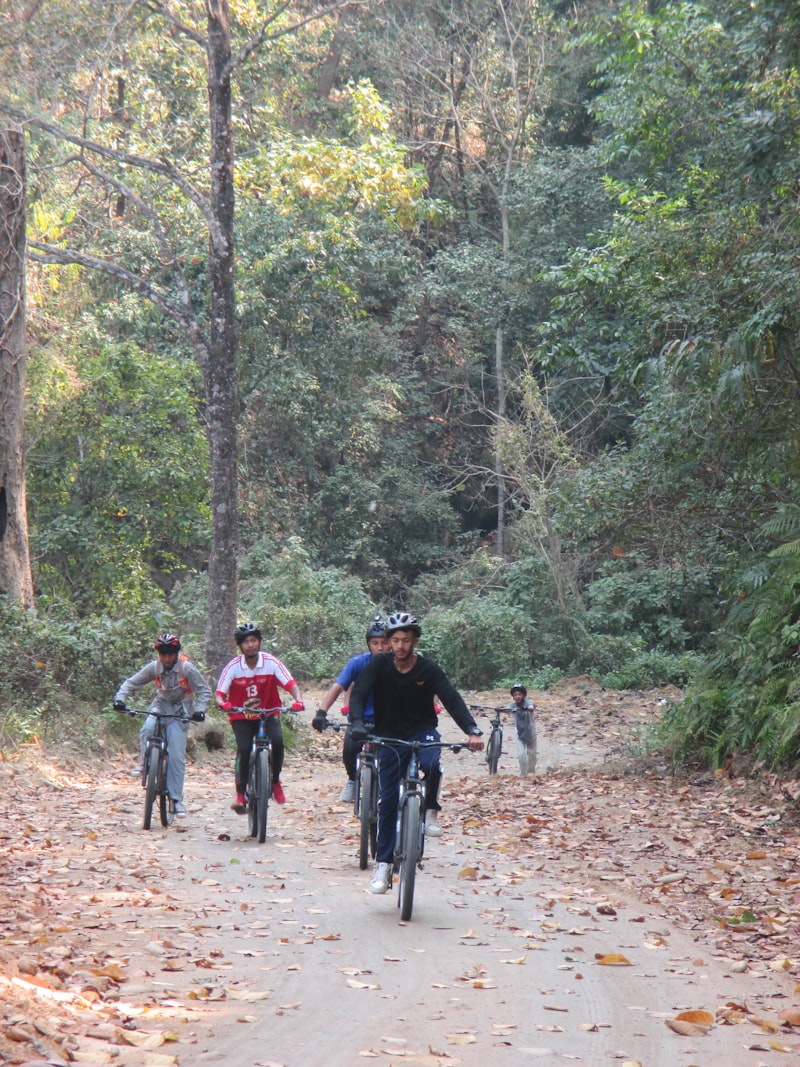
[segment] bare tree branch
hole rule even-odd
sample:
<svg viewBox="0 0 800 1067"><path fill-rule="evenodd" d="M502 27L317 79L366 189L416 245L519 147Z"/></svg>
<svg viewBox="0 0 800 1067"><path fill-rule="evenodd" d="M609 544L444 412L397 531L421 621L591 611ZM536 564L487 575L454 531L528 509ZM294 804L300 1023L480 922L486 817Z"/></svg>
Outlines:
<svg viewBox="0 0 800 1067"><path fill-rule="evenodd" d="M190 307L178 306L164 296L157 288L135 273L110 260L70 248L60 248L44 242L28 239L28 255L31 260L42 263L76 265L99 271L123 281L140 295L148 300L185 331L191 342L202 369L208 358L208 342ZM33 248L37 254L30 253Z"/></svg>
<svg viewBox="0 0 800 1067"><path fill-rule="evenodd" d="M158 0L139 0L140 5L154 14L160 15L181 34L188 37L205 50L207 46L207 38L194 27L185 22L172 12L169 3Z"/></svg>
<svg viewBox="0 0 800 1067"><path fill-rule="evenodd" d="M127 201L151 222L156 239L164 264L168 266L173 274L179 294L182 307L191 308L191 301L188 283L180 263L164 230L160 216L153 206L142 198L136 191L115 176L96 167L87 160L81 159L82 165L92 174L125 196Z"/></svg>
<svg viewBox="0 0 800 1067"><path fill-rule="evenodd" d="M206 221L211 239L219 248L224 249L226 242L212 211L210 201L170 162L163 158L155 160L114 149L88 138L77 135L43 119L28 115L23 111L0 100L0 112L7 114L23 125L37 128L59 139L78 146L83 150L128 166L134 167L167 178L186 195L202 214Z"/></svg>

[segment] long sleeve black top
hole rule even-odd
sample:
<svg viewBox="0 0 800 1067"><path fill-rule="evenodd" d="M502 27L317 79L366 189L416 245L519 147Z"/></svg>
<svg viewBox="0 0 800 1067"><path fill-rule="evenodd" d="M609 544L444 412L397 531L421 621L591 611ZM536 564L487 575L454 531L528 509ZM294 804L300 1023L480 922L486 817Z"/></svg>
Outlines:
<svg viewBox="0 0 800 1067"><path fill-rule="evenodd" d="M366 703L371 692L375 711L375 731L377 735L406 740L428 729L436 729L438 723L433 701L436 696L460 728L467 734L478 728L462 697L452 685L439 665L423 656L418 656L412 669L405 674L395 668L393 652L375 654L364 668L355 683L349 702L350 722L362 722Z"/></svg>

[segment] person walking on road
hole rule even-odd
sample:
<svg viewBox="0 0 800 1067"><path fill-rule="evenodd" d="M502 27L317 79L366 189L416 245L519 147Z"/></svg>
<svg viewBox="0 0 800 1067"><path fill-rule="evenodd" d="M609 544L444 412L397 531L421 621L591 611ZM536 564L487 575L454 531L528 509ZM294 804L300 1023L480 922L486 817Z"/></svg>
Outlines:
<svg viewBox="0 0 800 1067"><path fill-rule="evenodd" d="M483 749L482 734L461 696L452 685L439 665L415 652L422 631L418 620L405 610L388 616L385 632L390 644L390 651L372 657L357 678L351 694L349 709L353 741L360 744L369 734L364 713L371 693L374 706L376 735L401 740L440 741L435 704L436 696L469 739L469 747L474 750ZM376 867L368 889L375 894L386 893L390 885L400 782L410 760L410 751L404 746L390 746L381 747L379 758L379 792ZM428 837L440 836L438 792L441 780L440 748L420 749L420 767L425 778L425 832Z"/></svg>
<svg viewBox="0 0 800 1067"><path fill-rule="evenodd" d="M515 731L520 772L520 777L535 773L537 760L537 735L534 714L535 706L527 697L527 691L524 685L516 682L509 691L513 701L510 708L515 714Z"/></svg>
<svg viewBox="0 0 800 1067"><path fill-rule="evenodd" d="M292 711L304 711L299 687L286 667L278 658L261 650L262 634L260 628L252 621L237 626L234 638L242 653L227 663L221 672L216 689L216 702L221 709L227 711L236 742L235 782L236 798L232 806L237 813L244 814L248 811L245 793L248 778L250 754L253 740L258 730L259 720L258 716L249 716L242 709L280 709L281 703L278 687L284 688L293 698ZM266 730L272 746L273 798L278 804L285 804L285 795L280 779L284 761L284 742L280 719L280 710L275 710L266 720Z"/></svg>
<svg viewBox="0 0 800 1067"><path fill-rule="evenodd" d="M174 801L176 817L185 817L187 813L184 804L184 784L186 764L186 749L189 721L203 721L212 697L211 690L197 667L181 654L181 642L175 634L166 631L155 639L156 660L150 662L121 684L114 698L114 709L125 710L127 700L139 689L150 683L155 683L156 695L151 704L151 711L174 712L178 717L167 723L167 742L169 757L167 772L167 790ZM148 715L139 732L140 761L134 772L141 774L147 740L156 731L157 721L154 715Z"/></svg>
<svg viewBox="0 0 800 1067"><path fill-rule="evenodd" d="M312 727L321 733L326 727L328 712L340 694L347 694L372 656L388 650L388 641L385 634L385 622L380 616L376 616L366 631L367 652L358 654L350 659L320 701L318 709L312 721ZM349 724L343 740L342 756L347 775L347 780L340 795L340 801L353 804L355 794L356 761L364 742L354 743L352 737L352 729ZM374 720L374 710L371 694L365 706L364 721L370 728ZM350 709L342 705L342 714L347 714Z"/></svg>

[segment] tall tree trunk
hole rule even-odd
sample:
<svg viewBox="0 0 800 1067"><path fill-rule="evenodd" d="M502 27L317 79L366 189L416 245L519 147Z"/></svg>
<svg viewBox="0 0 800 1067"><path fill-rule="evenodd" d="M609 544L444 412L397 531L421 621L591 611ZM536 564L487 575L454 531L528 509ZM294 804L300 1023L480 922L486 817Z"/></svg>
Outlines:
<svg viewBox="0 0 800 1067"><path fill-rule="evenodd" d="M211 204L216 224L211 230L209 249L210 311L210 338L204 378L206 386L212 508L212 546L209 562L209 596L205 643L206 665L215 677L232 653L237 609L238 510L237 485L238 472L236 434L237 371L237 337L235 317L234 256L234 161L231 110L231 43L227 0L207 0L208 26L208 86L211 141Z"/></svg>
<svg viewBox="0 0 800 1067"><path fill-rule="evenodd" d="M33 608L33 587L30 564L26 502L24 445L24 403L26 368L25 341L26 306L25 259L26 192L24 138L20 129L0 129L0 591L27 608Z"/></svg>
<svg viewBox="0 0 800 1067"><path fill-rule="evenodd" d="M502 288L504 296L500 310L501 320L495 328L495 365L497 396L497 412L498 424L502 424L506 416L507 388L505 366L505 343L504 322L507 308L505 296L510 255L510 232L507 203L507 197L514 152L510 152L507 157L505 166L504 177L498 200L500 212L502 259L503 265ZM506 497L506 482L500 450L496 445L495 456L495 470L497 485L497 526L496 555L502 559L505 555Z"/></svg>

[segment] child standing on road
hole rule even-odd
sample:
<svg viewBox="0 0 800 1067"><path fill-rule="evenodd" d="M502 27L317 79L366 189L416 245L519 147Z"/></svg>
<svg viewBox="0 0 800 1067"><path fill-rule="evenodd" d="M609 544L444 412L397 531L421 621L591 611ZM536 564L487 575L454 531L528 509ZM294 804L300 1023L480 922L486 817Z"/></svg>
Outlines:
<svg viewBox="0 0 800 1067"><path fill-rule="evenodd" d="M520 777L535 773L537 758L537 736L534 715L535 705L527 699L527 690L521 683L515 683L510 690L513 702L509 708L515 713L515 730L520 771Z"/></svg>

